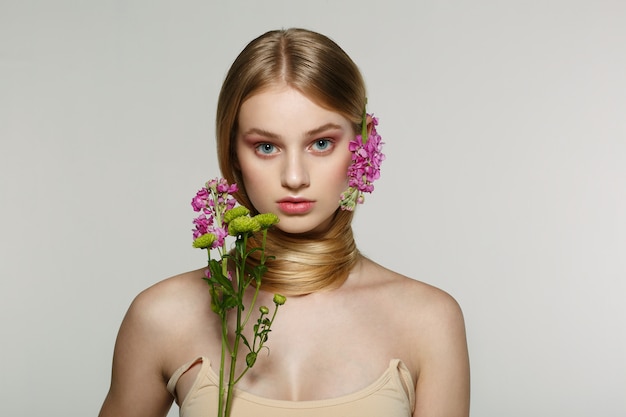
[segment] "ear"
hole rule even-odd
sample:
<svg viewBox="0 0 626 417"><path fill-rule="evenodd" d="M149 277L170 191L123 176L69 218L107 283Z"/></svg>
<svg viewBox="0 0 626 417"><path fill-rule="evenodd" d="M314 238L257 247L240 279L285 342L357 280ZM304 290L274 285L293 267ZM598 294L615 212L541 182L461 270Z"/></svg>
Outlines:
<svg viewBox="0 0 626 417"><path fill-rule="evenodd" d="M373 128L374 127L373 122L372 116L370 116L369 113L366 117L366 121L367 131L368 136L370 135Z"/></svg>

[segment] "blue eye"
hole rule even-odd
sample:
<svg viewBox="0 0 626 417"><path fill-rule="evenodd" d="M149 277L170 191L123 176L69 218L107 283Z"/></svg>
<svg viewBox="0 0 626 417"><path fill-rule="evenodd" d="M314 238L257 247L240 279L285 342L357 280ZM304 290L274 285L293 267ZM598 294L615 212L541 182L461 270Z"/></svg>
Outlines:
<svg viewBox="0 0 626 417"><path fill-rule="evenodd" d="M259 153L268 155L269 154L273 153L275 150L275 146L269 143L263 143L259 145L256 148Z"/></svg>
<svg viewBox="0 0 626 417"><path fill-rule="evenodd" d="M318 141L317 139L313 145L313 147L317 149L315 150L322 151L326 150L330 148L332 143L331 140L327 139L319 139Z"/></svg>

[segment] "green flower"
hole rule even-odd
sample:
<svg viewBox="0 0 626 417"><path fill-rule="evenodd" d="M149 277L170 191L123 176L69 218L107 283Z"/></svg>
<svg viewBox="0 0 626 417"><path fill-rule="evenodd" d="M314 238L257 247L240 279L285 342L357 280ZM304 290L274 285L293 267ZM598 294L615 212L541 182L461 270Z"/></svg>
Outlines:
<svg viewBox="0 0 626 417"><path fill-rule="evenodd" d="M241 216L235 218L231 220L228 227L228 231L231 236L236 236L240 234L251 233L258 232L261 228L259 222L253 218L245 216Z"/></svg>
<svg viewBox="0 0 626 417"><path fill-rule="evenodd" d="M261 306L259 309L260 312L265 315L268 314L269 314L269 308L265 306Z"/></svg>
<svg viewBox="0 0 626 417"><path fill-rule="evenodd" d="M217 238L214 234L210 233L207 233L201 236L200 236L193 241L193 247L196 248L206 249L210 248Z"/></svg>
<svg viewBox="0 0 626 417"><path fill-rule="evenodd" d="M278 294L274 294L273 301L276 305L281 305L285 304L286 300L286 297L282 295L277 293Z"/></svg>
<svg viewBox="0 0 626 417"><path fill-rule="evenodd" d="M249 211L246 207L242 206L238 206L225 212L223 219L223 222L228 224L229 223L234 219L239 217L248 215Z"/></svg>
<svg viewBox="0 0 626 417"><path fill-rule="evenodd" d="M275 224L279 222L279 217L272 213L263 213L255 216L254 215L254 219L258 221L261 227L261 229L266 229Z"/></svg>

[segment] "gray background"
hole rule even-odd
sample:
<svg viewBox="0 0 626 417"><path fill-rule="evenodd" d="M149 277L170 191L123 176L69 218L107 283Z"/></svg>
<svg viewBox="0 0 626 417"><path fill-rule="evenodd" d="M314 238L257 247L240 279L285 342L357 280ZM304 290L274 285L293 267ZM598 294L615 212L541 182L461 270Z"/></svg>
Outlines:
<svg viewBox="0 0 626 417"><path fill-rule="evenodd" d="M204 265L204 253L191 248L191 197L205 180L218 175L214 154L214 113L219 86L230 63L248 40L271 28L301 26L323 32L339 42L362 68L369 88L370 109L379 117L387 158L377 190L358 211L355 228L361 251L388 267L447 290L457 298L465 311L472 365L472 416L626 416L626 189L626 3L622 1L312 1L1 1L0 6L0 301L1 355L0 416L96 415L107 389L115 335L127 307L137 292L165 277Z"/></svg>

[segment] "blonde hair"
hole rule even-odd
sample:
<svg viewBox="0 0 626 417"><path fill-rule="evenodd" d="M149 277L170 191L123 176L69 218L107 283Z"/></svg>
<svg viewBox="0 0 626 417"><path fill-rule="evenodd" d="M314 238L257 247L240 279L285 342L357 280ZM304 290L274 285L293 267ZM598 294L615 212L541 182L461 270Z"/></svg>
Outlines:
<svg viewBox="0 0 626 417"><path fill-rule="evenodd" d="M223 175L230 183L237 182L240 190L234 195L240 203L256 213L247 195L237 159L235 142L239 109L246 99L274 85L285 84L297 90L321 106L340 114L353 123L354 131L359 131L366 102L365 85L359 69L347 54L333 41L324 35L304 29L291 29L270 31L251 41L236 58L226 76L219 96L216 119L216 129L218 160ZM344 282L359 258L359 253L354 240L351 225L353 211L343 211L338 208L328 230L323 232L292 235L275 228L267 234L267 253L276 259L267 262L269 269L263 279L263 288L289 295L301 295L324 289L338 288ZM253 238L250 245L259 245Z"/></svg>

